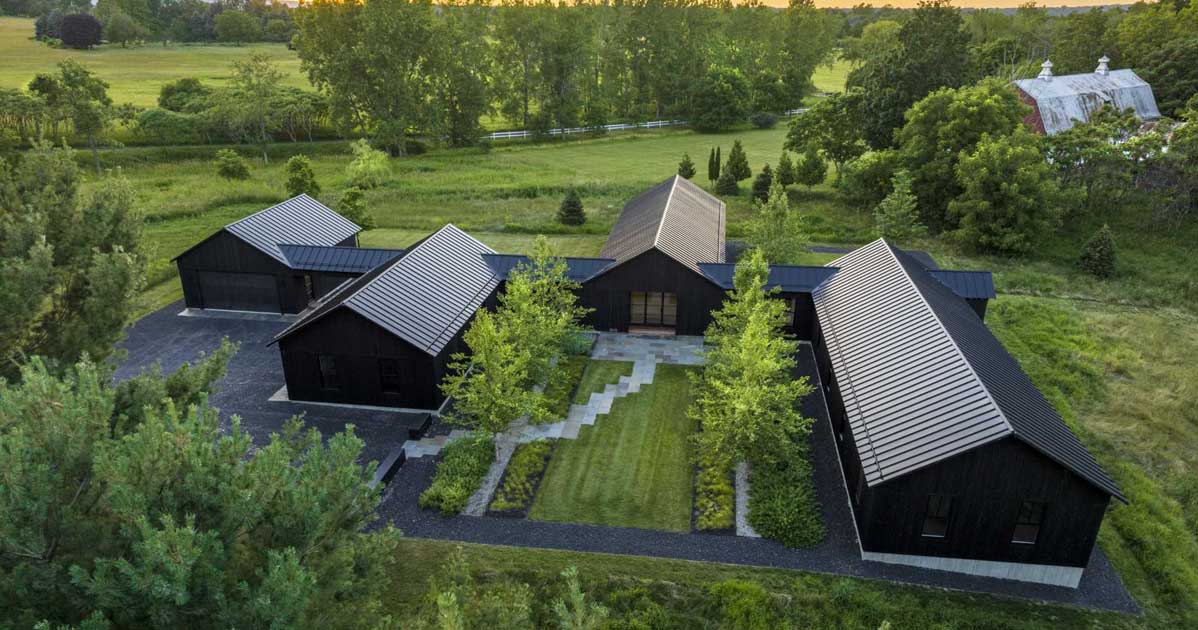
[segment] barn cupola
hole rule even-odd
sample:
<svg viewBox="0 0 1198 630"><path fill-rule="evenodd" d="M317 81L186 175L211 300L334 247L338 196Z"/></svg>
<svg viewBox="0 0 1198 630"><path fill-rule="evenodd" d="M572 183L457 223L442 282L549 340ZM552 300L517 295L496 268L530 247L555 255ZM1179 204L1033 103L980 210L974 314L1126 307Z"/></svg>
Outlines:
<svg viewBox="0 0 1198 630"><path fill-rule="evenodd" d="M1038 76L1038 79L1048 82L1052 80L1053 75L1052 70L1053 64L1050 60L1046 59L1041 66L1041 70Z"/></svg>
<svg viewBox="0 0 1198 630"><path fill-rule="evenodd" d="M1108 76L1110 71L1108 66L1110 59L1104 54L1099 60L1099 64L1096 69L1094 73L1104 76Z"/></svg>

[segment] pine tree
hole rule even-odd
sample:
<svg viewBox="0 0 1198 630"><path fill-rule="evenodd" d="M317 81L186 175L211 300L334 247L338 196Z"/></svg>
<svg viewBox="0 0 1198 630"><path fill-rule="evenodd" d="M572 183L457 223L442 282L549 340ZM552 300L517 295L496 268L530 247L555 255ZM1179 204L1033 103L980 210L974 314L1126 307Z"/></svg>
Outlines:
<svg viewBox="0 0 1198 630"><path fill-rule="evenodd" d="M293 197L303 194L314 197L320 194L321 189L316 179L310 160L305 155L297 155L290 158L286 164L285 171L287 177L286 188L289 196Z"/></svg>
<svg viewBox="0 0 1198 630"><path fill-rule="evenodd" d="M564 225L581 225L585 223L586 217L581 198L576 190L571 189L567 194L560 205L557 217L558 222Z"/></svg>
<svg viewBox="0 0 1198 630"><path fill-rule="evenodd" d="M748 164L747 157L740 141L736 140L730 152L726 168L731 172L738 182L749 178L753 175Z"/></svg>
<svg viewBox="0 0 1198 630"><path fill-rule="evenodd" d="M815 185L822 183L826 176L827 164L815 147L810 147L800 158L794 168L794 182L807 186L809 191Z"/></svg>
<svg viewBox="0 0 1198 630"><path fill-rule="evenodd" d="M730 169L724 169L716 183L715 190L717 194L727 196L735 196L739 194L739 187L737 182Z"/></svg>
<svg viewBox="0 0 1198 630"><path fill-rule="evenodd" d="M678 175L688 180L693 178L696 173L695 167L688 153L684 153L684 156L678 167Z"/></svg>
<svg viewBox="0 0 1198 630"><path fill-rule="evenodd" d="M775 176L782 185L784 187L794 184L796 180L796 174L795 167L787 152L783 151L777 165Z"/></svg>
<svg viewBox="0 0 1198 630"><path fill-rule="evenodd" d="M879 236L899 242L907 241L926 232L926 228L919 220L916 198L912 191L912 178L906 170L899 170L892 179L892 191L877 207L874 212L876 230Z"/></svg>
<svg viewBox="0 0 1198 630"><path fill-rule="evenodd" d="M1115 247L1110 229L1105 223L1086 244L1081 254L1080 263L1083 270L1095 276L1102 278L1111 278L1115 272Z"/></svg>
<svg viewBox="0 0 1198 630"><path fill-rule="evenodd" d="M773 183L774 179L770 166L766 163L754 181L752 188L752 197L756 200L764 203L769 199L770 189Z"/></svg>
<svg viewBox="0 0 1198 630"><path fill-rule="evenodd" d="M709 153L708 166L708 170L707 170L709 182L713 183L718 179L720 170L715 148L712 148Z"/></svg>

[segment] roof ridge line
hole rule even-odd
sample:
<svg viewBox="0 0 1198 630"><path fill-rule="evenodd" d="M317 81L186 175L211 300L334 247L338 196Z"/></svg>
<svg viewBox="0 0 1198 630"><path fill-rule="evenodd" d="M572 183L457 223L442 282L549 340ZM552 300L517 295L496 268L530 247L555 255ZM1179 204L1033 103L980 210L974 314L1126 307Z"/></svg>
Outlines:
<svg viewBox="0 0 1198 630"><path fill-rule="evenodd" d="M1017 435L1015 428L993 396L985 382L977 373L971 362L961 350L960 346L944 324L939 315L931 305L923 294L899 259L892 245L883 238L879 238L883 245L898 266L908 283L931 314L941 332L950 340L954 352L960 357L974 379L979 384L986 395L987 399L996 411L1008 429L1008 436Z"/></svg>
<svg viewBox="0 0 1198 630"><path fill-rule="evenodd" d="M352 294L345 297L340 306L344 305L353 308L349 302L352 300L376 279L389 271L402 262L407 259L409 255L415 252L428 241L449 227L453 227L459 231L463 231L450 223L447 224L419 241L417 245L407 250L403 250L403 255L393 259L387 267L376 276L356 289ZM362 313L353 309L357 312Z"/></svg>
<svg viewBox="0 0 1198 630"><path fill-rule="evenodd" d="M658 248L660 237L674 194L677 189L678 180L680 176L675 174L671 182L670 192L664 205L662 214L659 221L653 242L653 247Z"/></svg>
<svg viewBox="0 0 1198 630"><path fill-rule="evenodd" d="M290 201L304 197L309 199L327 209L334 212L332 209L315 199L304 193L283 200L265 208L259 210L227 224L222 227L227 228L250 219L260 214L278 207ZM357 226L360 232L362 226Z"/></svg>

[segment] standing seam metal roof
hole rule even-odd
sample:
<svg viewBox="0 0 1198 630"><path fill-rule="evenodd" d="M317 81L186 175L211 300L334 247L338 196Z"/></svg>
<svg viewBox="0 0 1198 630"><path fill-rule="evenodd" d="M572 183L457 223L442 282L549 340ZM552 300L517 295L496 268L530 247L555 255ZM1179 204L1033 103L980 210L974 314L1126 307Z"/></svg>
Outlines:
<svg viewBox="0 0 1198 630"><path fill-rule="evenodd" d="M282 263L288 264L287 258L280 249L279 244L333 246L360 232L361 228L326 206L305 194L301 194L276 205L257 212L228 225L224 229Z"/></svg>
<svg viewBox="0 0 1198 630"><path fill-rule="evenodd" d="M566 263L566 276L570 281L582 283L616 263L613 259L578 257L566 257L561 259ZM514 254L484 254L483 259L501 280L506 280L512 271L521 264L530 265L532 260L529 256Z"/></svg>
<svg viewBox="0 0 1198 630"><path fill-rule="evenodd" d="M279 244L279 248L286 260L289 267L296 270L356 273L364 273L395 258L404 252L400 249L362 248L343 246L326 246Z"/></svg>
<svg viewBox="0 0 1198 630"><path fill-rule="evenodd" d="M1014 436L1111 495L1126 501L1113 480L1103 471L968 304L927 273L917 261L879 240L829 263L840 270L812 294L867 482L871 487L1008 436Z"/></svg>
<svg viewBox="0 0 1198 630"><path fill-rule="evenodd" d="M461 329L498 285L500 280L483 259L483 254L495 254L493 250L454 226L449 224L406 251L402 256L351 283L276 337L276 341L316 320L340 306L350 309L430 355L435 357Z"/></svg>
<svg viewBox="0 0 1198 630"><path fill-rule="evenodd" d="M725 204L685 178L676 175L634 198L626 204L600 253L601 257L615 260L619 264L655 248L700 274L699 263L723 263L725 253Z"/></svg>
<svg viewBox="0 0 1198 630"><path fill-rule="evenodd" d="M802 293L809 292L837 272L836 268L823 266L770 265L765 289L778 288L781 292L792 293ZM703 274L723 289L730 290L734 288L733 284L736 265L732 263L700 263L699 267Z"/></svg>

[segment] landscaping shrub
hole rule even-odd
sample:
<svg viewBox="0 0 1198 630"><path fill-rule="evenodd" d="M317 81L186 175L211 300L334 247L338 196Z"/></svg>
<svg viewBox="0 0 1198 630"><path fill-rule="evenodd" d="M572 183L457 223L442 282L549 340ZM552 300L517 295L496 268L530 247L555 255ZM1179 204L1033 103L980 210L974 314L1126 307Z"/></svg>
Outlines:
<svg viewBox="0 0 1198 630"><path fill-rule="evenodd" d="M735 524L735 493L731 466L708 453L701 453L697 466L695 492L696 529L701 531L730 529Z"/></svg>
<svg viewBox="0 0 1198 630"><path fill-rule="evenodd" d="M62 43L70 48L83 49L88 49L101 43L102 27L98 19L87 13L68 14L62 18L60 29Z"/></svg>
<svg viewBox="0 0 1198 630"><path fill-rule="evenodd" d="M757 129L768 129L773 128L777 124L779 117L775 114L768 112L756 112L749 117L751 122Z"/></svg>
<svg viewBox="0 0 1198 630"><path fill-rule="evenodd" d="M533 442L522 444L517 447L508 465L501 483L490 506L490 510L499 511L523 510L530 504L535 491L537 482L545 470L553 444L548 440L538 440Z"/></svg>
<svg viewBox="0 0 1198 630"><path fill-rule="evenodd" d="M818 499L815 492L809 455L806 448L795 448L794 455L778 458L774 464L754 463L751 471L749 509L749 521L753 528L762 536L778 541L789 547L808 547L819 543L824 535Z"/></svg>
<svg viewBox="0 0 1198 630"><path fill-rule="evenodd" d="M576 190L571 189L560 204L557 216L558 222L564 225L580 225L584 224L586 220L586 216L580 196Z"/></svg>
<svg viewBox="0 0 1198 630"><path fill-rule="evenodd" d="M289 197L293 197L304 194L314 197L320 194L321 188L315 177L311 162L305 155L295 155L288 160L285 167L287 192Z"/></svg>
<svg viewBox="0 0 1198 630"><path fill-rule="evenodd" d="M448 444L442 451L442 458L438 465L431 484L419 497L419 507L437 509L444 515L452 515L460 513L466 506L470 497L477 491L495 458L495 451L493 441L490 437L479 436L459 439Z"/></svg>
<svg viewBox="0 0 1198 630"><path fill-rule="evenodd" d="M596 340L594 335L583 333L576 333L569 336L566 341L563 351L566 355L581 356L589 356L595 344Z"/></svg>
<svg viewBox="0 0 1198 630"><path fill-rule="evenodd" d="M1092 275L1102 278L1109 278L1115 274L1115 247L1109 227L1104 224L1100 229L1086 244L1080 256L1080 263L1083 270Z"/></svg>
<svg viewBox="0 0 1198 630"><path fill-rule="evenodd" d="M344 192L336 207L336 211L344 217L366 230L374 229L378 225L366 208L364 198L364 191L360 188L352 187Z"/></svg>
<svg viewBox="0 0 1198 630"><path fill-rule="evenodd" d="M235 151L231 149L221 149L216 152L215 161L217 172L221 177L231 180L243 180L248 179L250 175L248 165L244 159Z"/></svg>
<svg viewBox="0 0 1198 630"><path fill-rule="evenodd" d="M352 186L365 189L374 188L383 184L390 174L390 170L386 153L375 149L363 138L351 144L351 150L354 156L347 169L347 176Z"/></svg>
<svg viewBox="0 0 1198 630"><path fill-rule="evenodd" d="M544 400L551 421L563 420L568 413L574 393L589 361L586 356L562 356L551 374L544 391Z"/></svg>
<svg viewBox="0 0 1198 630"><path fill-rule="evenodd" d="M152 108L139 113L136 119L136 130L143 138L159 144L185 144L197 142L201 139L200 126L192 115L161 108Z"/></svg>

